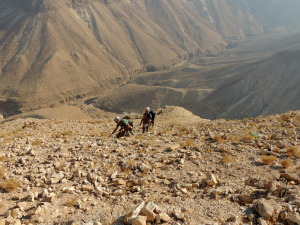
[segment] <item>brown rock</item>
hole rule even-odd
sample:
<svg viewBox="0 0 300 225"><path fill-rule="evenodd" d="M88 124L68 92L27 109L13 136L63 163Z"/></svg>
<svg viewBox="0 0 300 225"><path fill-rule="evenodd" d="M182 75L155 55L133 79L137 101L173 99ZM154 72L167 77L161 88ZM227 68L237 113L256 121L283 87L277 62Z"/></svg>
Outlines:
<svg viewBox="0 0 300 225"><path fill-rule="evenodd" d="M144 207L145 208L142 208L141 212L146 216L148 221L154 221L156 217L156 215L153 211L149 210L148 209Z"/></svg>
<svg viewBox="0 0 300 225"><path fill-rule="evenodd" d="M172 220L171 219L168 214L167 214L163 212L161 214L160 212L157 218L162 221L164 222L168 222Z"/></svg>
<svg viewBox="0 0 300 225"><path fill-rule="evenodd" d="M139 216L132 219L132 225L146 225L147 223L147 217L145 216Z"/></svg>

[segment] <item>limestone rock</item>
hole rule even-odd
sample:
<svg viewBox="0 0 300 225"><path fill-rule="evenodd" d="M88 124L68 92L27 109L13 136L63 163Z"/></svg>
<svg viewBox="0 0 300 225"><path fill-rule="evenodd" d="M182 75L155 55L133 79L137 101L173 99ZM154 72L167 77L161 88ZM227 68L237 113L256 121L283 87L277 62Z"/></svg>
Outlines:
<svg viewBox="0 0 300 225"><path fill-rule="evenodd" d="M145 202L143 202L141 203L134 208L134 210L129 213L125 216L124 221L125 224L129 224L132 223L132 219L138 217L138 216L140 213L145 204Z"/></svg>
<svg viewBox="0 0 300 225"><path fill-rule="evenodd" d="M64 174L60 173L56 174L53 174L50 179L51 184L55 184L58 183L64 178Z"/></svg>
<svg viewBox="0 0 300 225"><path fill-rule="evenodd" d="M206 184L210 186L216 186L218 183L216 176L213 174L211 172L206 180Z"/></svg>
<svg viewBox="0 0 300 225"><path fill-rule="evenodd" d="M300 215L298 214L294 214L288 213L287 215L287 219L299 225L300 225Z"/></svg>
<svg viewBox="0 0 300 225"><path fill-rule="evenodd" d="M260 214L265 220L269 220L272 218L277 218L281 208L276 202L269 200L262 199L262 200L257 201L255 204L255 208L259 215Z"/></svg>
<svg viewBox="0 0 300 225"><path fill-rule="evenodd" d="M170 217L167 213L161 212L163 213L159 213L158 217L157 215L158 220L160 220L164 222L168 222L172 220L171 219Z"/></svg>
<svg viewBox="0 0 300 225"><path fill-rule="evenodd" d="M259 225L268 225L268 223L266 222L267 221L262 218L258 218L257 221Z"/></svg>

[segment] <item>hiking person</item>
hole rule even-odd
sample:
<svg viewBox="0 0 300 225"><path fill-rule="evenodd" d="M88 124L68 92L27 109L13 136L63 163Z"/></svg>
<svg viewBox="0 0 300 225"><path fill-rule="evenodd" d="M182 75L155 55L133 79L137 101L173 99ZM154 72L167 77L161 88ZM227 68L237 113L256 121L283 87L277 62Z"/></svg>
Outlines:
<svg viewBox="0 0 300 225"><path fill-rule="evenodd" d="M143 123L142 130L143 128L143 133L146 132L148 132L150 123L151 123L152 119L152 117L150 113L150 108L148 107L146 107L145 111L141 120L140 125L142 125Z"/></svg>
<svg viewBox="0 0 300 225"><path fill-rule="evenodd" d="M117 138L118 138L122 136L129 136L129 132L133 133L132 132L132 125L131 127L128 120L123 118L122 120L119 116L118 116L114 118L115 123L116 121L116 126L114 130L113 131L110 136L111 136L115 133L119 126L120 128L120 129L117 135L116 134Z"/></svg>

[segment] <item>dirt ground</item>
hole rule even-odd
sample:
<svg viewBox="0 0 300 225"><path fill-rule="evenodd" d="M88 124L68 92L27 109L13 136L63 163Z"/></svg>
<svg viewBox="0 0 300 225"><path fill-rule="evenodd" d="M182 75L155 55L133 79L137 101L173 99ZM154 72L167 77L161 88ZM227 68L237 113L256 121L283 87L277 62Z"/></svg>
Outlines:
<svg viewBox="0 0 300 225"><path fill-rule="evenodd" d="M238 120L203 120L183 108L169 106L157 111L155 127L144 135L138 125L142 115L131 115L134 122L134 135L118 139L109 136L114 128L113 114L106 114L98 119L93 118L87 113L85 118L79 111L73 112L69 109L73 117L67 120L62 117L54 119L56 113L39 111L35 119L30 116L9 121L1 121L0 130L0 224L123 224L125 216L141 203L154 202L170 219L149 221L147 216L147 224L187 224L191 225L208 224L299 224L300 193L299 188L300 178L299 174L300 140L300 112L296 111L283 114ZM144 224L134 222L128 224ZM43 117L48 119L36 119Z"/></svg>

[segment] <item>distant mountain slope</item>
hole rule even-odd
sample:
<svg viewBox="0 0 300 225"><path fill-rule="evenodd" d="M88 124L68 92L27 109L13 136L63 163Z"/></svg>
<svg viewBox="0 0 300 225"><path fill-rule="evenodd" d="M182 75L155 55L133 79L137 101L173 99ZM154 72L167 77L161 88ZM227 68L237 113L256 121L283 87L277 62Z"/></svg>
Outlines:
<svg viewBox="0 0 300 225"><path fill-rule="evenodd" d="M132 82L102 97L97 98L90 101L95 106L102 109L115 112L139 112L144 107L159 108L165 105L175 105L184 107L200 117L212 119L217 118L241 118L269 114L280 113L289 110L300 110L300 50L297 51L284 51L274 54L273 56L250 63L239 63L229 66L222 66L218 69L205 70L204 68L191 65L187 65L175 70L163 73L154 73L146 74L133 80Z"/></svg>
<svg viewBox="0 0 300 225"><path fill-rule="evenodd" d="M101 94L127 81L132 75L142 71L152 71L165 69L184 62L188 59L203 53L215 52L225 49L232 39L238 39L253 35L258 35L270 32L291 32L300 28L300 13L285 14L287 10L300 11L299 1L293 0L286 2L278 0L252 0L248 1L216 0L123 0L21 0L0 0L0 105L7 109L8 102L15 101L15 105L29 109L77 98Z"/></svg>
<svg viewBox="0 0 300 225"><path fill-rule="evenodd" d="M238 118L283 112L287 110L300 110L300 51L290 51L280 52L265 60L250 64L241 66L237 66L223 70L221 75L212 76L210 79L223 80L219 87L205 99L199 105L196 110L205 117L213 118L217 117L234 118Z"/></svg>

